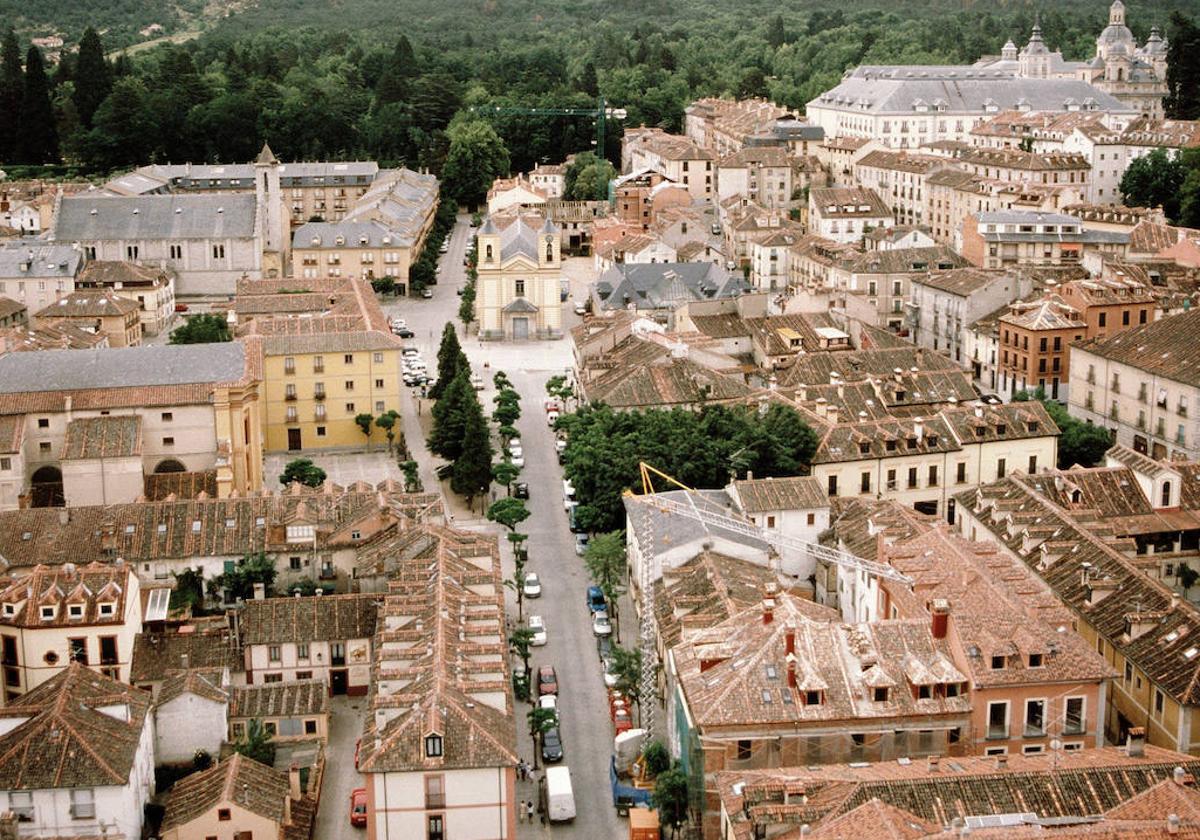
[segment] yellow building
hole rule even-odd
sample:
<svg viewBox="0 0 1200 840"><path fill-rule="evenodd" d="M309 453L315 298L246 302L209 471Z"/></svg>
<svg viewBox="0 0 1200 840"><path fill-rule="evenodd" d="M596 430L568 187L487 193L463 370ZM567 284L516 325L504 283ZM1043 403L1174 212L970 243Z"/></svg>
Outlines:
<svg viewBox="0 0 1200 840"><path fill-rule="evenodd" d="M400 408L401 342L391 334L385 317L366 280L347 278L335 286L328 279L313 283L320 289L307 290L302 278L240 282L235 307L239 319L248 318L248 323L238 323L242 337L260 336L263 355L263 387L262 418L265 451L284 451L361 447L369 443L354 419L361 414L379 415ZM371 441L383 442L383 431L373 426Z"/></svg>
<svg viewBox="0 0 1200 840"><path fill-rule="evenodd" d="M480 337L486 339L560 338L562 334L561 299L561 239L558 226L549 220L491 215L480 230L477 237L478 269L476 311Z"/></svg>

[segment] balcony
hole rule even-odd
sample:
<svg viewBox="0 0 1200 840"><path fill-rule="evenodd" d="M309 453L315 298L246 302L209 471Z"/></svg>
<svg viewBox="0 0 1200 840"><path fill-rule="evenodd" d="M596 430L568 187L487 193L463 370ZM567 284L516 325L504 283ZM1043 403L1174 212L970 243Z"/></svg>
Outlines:
<svg viewBox="0 0 1200 840"><path fill-rule="evenodd" d="M290 391L285 394L285 401L294 401L297 399L297 395L294 391Z"/></svg>
<svg viewBox="0 0 1200 840"><path fill-rule="evenodd" d="M313 395L313 399L317 401L324 401L326 398L326 392L322 390L323 391L315 391Z"/></svg>
<svg viewBox="0 0 1200 840"><path fill-rule="evenodd" d="M427 792L425 795L425 806L426 810L437 810L445 808L446 802L445 794L441 793L433 793Z"/></svg>
<svg viewBox="0 0 1200 840"><path fill-rule="evenodd" d="M990 740L1002 740L1008 738L1008 728L1006 724L997 724L993 723L988 725L986 738Z"/></svg>

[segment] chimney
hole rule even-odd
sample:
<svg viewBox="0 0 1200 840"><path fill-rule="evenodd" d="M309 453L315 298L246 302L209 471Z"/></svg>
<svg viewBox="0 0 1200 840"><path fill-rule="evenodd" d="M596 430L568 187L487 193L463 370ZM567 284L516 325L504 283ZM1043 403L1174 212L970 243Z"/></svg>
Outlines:
<svg viewBox="0 0 1200 840"><path fill-rule="evenodd" d="M299 765L294 762L289 768L288 774L289 786L289 795L293 801L298 801L302 798L301 777Z"/></svg>
<svg viewBox="0 0 1200 840"><path fill-rule="evenodd" d="M979 418L983 418L983 409L982 405L974 405L974 413L975 417Z"/></svg>
<svg viewBox="0 0 1200 840"><path fill-rule="evenodd" d="M1005 754L999 754L995 756L995 766L997 770L1003 770L1007 768L1007 760L1008 756Z"/></svg>
<svg viewBox="0 0 1200 840"><path fill-rule="evenodd" d="M266 598L265 583L259 582L253 584L253 600L262 600Z"/></svg>
<svg viewBox="0 0 1200 840"><path fill-rule="evenodd" d="M1173 779L1176 784L1181 786L1190 787L1194 786L1195 782L1195 776L1188 772L1182 767L1175 767L1173 773Z"/></svg>
<svg viewBox="0 0 1200 840"><path fill-rule="evenodd" d="M785 653L791 655L795 653L795 628L791 626L787 626L785 633Z"/></svg>
<svg viewBox="0 0 1200 840"><path fill-rule="evenodd" d="M762 622L765 626L771 624L773 620L773 611L775 607L775 599L770 597L762 599Z"/></svg>
<svg viewBox="0 0 1200 840"><path fill-rule="evenodd" d="M830 423L837 423L839 411L838 406L833 404L828 404L826 407L826 417Z"/></svg>
<svg viewBox="0 0 1200 840"><path fill-rule="evenodd" d="M927 759L927 772L931 773L935 773L939 772L939 757L935 755L930 755Z"/></svg>
<svg viewBox="0 0 1200 840"><path fill-rule="evenodd" d="M189 669L190 663L190 658L188 653L182 653L180 656L180 667L185 671Z"/></svg>
<svg viewBox="0 0 1200 840"><path fill-rule="evenodd" d="M1128 757L1143 757L1145 744L1145 731L1144 727L1131 727L1127 732L1126 752Z"/></svg>
<svg viewBox="0 0 1200 840"><path fill-rule="evenodd" d="M893 371L894 380L898 383L902 382L903 372L902 368L896 367Z"/></svg>
<svg viewBox="0 0 1200 840"><path fill-rule="evenodd" d="M58 516L59 524L64 526L68 524L70 520L70 515L69 508L65 507L61 507L58 511Z"/></svg>
<svg viewBox="0 0 1200 840"><path fill-rule="evenodd" d="M795 664L796 660L794 655L789 655L787 658L787 681L789 689L796 689L798 684Z"/></svg>
<svg viewBox="0 0 1200 840"><path fill-rule="evenodd" d="M923 418L919 417L914 417L914 434L919 443L923 438L924 434L923 423Z"/></svg>
<svg viewBox="0 0 1200 840"><path fill-rule="evenodd" d="M931 633L934 639L945 639L947 634L950 610L950 605L948 600L944 599L934 599L931 606L932 621L931 622Z"/></svg>
<svg viewBox="0 0 1200 840"><path fill-rule="evenodd" d="M0 813L0 840L17 840L18 836L17 825L17 817L15 813L10 810Z"/></svg>
<svg viewBox="0 0 1200 840"><path fill-rule="evenodd" d="M1180 817L1176 814L1170 814L1167 818L1167 833L1171 835L1179 834L1181 825Z"/></svg>

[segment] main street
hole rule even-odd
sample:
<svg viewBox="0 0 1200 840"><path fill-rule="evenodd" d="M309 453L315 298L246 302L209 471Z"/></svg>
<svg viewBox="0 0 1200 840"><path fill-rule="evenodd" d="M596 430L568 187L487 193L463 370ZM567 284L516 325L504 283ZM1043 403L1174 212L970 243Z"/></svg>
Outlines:
<svg viewBox="0 0 1200 840"><path fill-rule="evenodd" d="M577 556L562 503L562 472L556 457L553 434L544 421L545 380L566 370L572 362L569 341L484 342L465 337L458 313L457 289L467 283L463 261L473 231L462 216L452 233L432 299L410 298L385 301L387 315L404 317L416 336L408 342L420 349L432 373L443 324L454 323L474 371L483 375L488 387L480 396L489 415L494 392L490 378L496 370L504 370L521 396L521 416L518 421L526 459L520 479L530 485L529 518L519 529L528 534L529 570L543 577L544 596L525 601L525 615L540 613L548 624L548 645L533 649L531 666L553 665L558 673L560 714L566 766L570 767L578 814L573 824L546 826L518 822L518 837L570 837L606 840L626 837L628 830L609 799L608 763L613 737L596 643L585 601L588 577L581 558ZM427 490L438 485L432 474L433 460L429 455L420 432L415 390L409 389L409 398L403 408L404 428L409 447L420 462ZM531 762L535 750L528 733L528 703L517 702L515 711L519 755ZM499 533L503 530L491 523L457 519L455 525ZM501 537L504 574L510 578L513 568L508 543ZM531 781L518 784L517 800L535 798L536 790ZM580 319L571 312L572 299L564 303L564 319L568 329ZM627 620L622 635L627 644L636 638L636 627ZM514 623L517 615L516 598L510 591L508 609ZM632 610L626 605L621 615L632 616ZM419 410L429 412L428 400Z"/></svg>

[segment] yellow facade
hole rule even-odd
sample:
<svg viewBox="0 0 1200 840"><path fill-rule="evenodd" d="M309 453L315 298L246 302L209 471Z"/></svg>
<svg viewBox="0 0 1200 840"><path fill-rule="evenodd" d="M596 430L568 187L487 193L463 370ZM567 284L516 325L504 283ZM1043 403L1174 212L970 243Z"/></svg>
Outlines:
<svg viewBox="0 0 1200 840"><path fill-rule="evenodd" d="M264 408L265 450L272 451L362 447L369 442L355 421L357 414L367 413L376 417L390 410L400 410L401 355L399 343L388 342L386 337L353 343L363 345L363 349L337 349L348 334L332 334L322 337L304 337L306 342L325 337L329 348L317 352L269 353L264 354ZM383 430L372 426L371 443L383 445L386 440ZM369 338L372 333L350 334Z"/></svg>
<svg viewBox="0 0 1200 840"><path fill-rule="evenodd" d="M415 248L405 244L384 244L378 247L359 247L353 244L342 247L333 244L322 247L304 247L298 244L294 247L293 258L294 276L304 278L335 277L356 277L368 279L390 276L406 282L411 264L415 255L419 256L427 231L425 230Z"/></svg>

